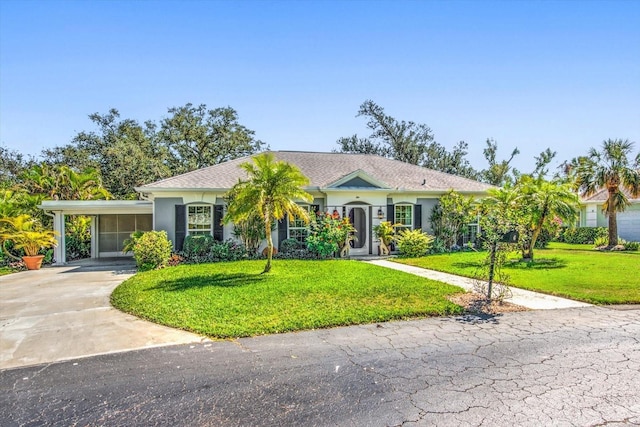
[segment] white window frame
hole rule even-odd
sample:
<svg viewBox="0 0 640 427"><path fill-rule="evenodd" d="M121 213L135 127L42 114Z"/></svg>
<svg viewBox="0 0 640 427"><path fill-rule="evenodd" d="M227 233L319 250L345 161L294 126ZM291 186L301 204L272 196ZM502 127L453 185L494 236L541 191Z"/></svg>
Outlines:
<svg viewBox="0 0 640 427"><path fill-rule="evenodd" d="M305 242L308 236L309 228L308 224L304 223L304 221L296 217L287 221L288 226L287 233L287 237L290 239L294 239L300 242ZM291 233L292 230L300 232L300 236L303 236L303 240L299 240L299 236L291 237ZM310 215L311 205L300 205L301 208L306 209Z"/></svg>
<svg viewBox="0 0 640 427"><path fill-rule="evenodd" d="M394 206L394 224L401 224L396 227L396 231L400 232L399 231L403 229L413 230L414 226L414 205L405 203L403 204L398 204ZM409 216L409 224L405 224L398 220L398 214L399 208L409 208L410 213Z"/></svg>
<svg viewBox="0 0 640 427"><path fill-rule="evenodd" d="M187 206L186 225L187 235L204 235L208 234L213 236L213 224L214 206L210 204L189 204ZM198 215L198 208L208 208L210 213L209 218L209 228L190 228L190 224L193 224L190 222L191 210L193 208L195 208L195 215ZM200 221L206 217L206 212L199 213L204 217L197 220Z"/></svg>

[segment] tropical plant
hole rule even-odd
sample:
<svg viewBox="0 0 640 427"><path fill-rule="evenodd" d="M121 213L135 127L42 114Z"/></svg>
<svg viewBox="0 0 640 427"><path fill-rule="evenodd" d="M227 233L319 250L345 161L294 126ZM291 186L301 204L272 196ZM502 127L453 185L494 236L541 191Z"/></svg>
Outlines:
<svg viewBox="0 0 640 427"><path fill-rule="evenodd" d="M348 217L341 218L326 214L321 214L310 223L309 232L307 239L307 247L311 252L324 258L332 256L346 246L354 237L355 229L350 222Z"/></svg>
<svg viewBox="0 0 640 427"><path fill-rule="evenodd" d="M608 231L609 237L608 246L613 247L618 244L617 213L625 210L629 205L629 201L626 195L625 190L634 198L640 196L640 171L638 162L640 154L636 156L634 167L631 163L631 157L634 144L628 140L614 139L608 139L602 143L601 152L592 147L586 156L577 158L577 168L575 178L575 185L584 197L588 197L605 188L608 194L607 199L603 206L603 211L608 218Z"/></svg>
<svg viewBox="0 0 640 427"><path fill-rule="evenodd" d="M452 189L440 198L439 202L433 209L430 219L434 235L437 240L441 241L445 248L449 250L457 244L459 235L464 225L475 221L472 208L474 201L472 197L465 197Z"/></svg>
<svg viewBox="0 0 640 427"><path fill-rule="evenodd" d="M405 229L400 231L397 240L398 251L402 257L418 257L426 255L434 238L424 232L420 229L411 230Z"/></svg>
<svg viewBox="0 0 640 427"><path fill-rule="evenodd" d="M257 253L262 242L266 239L266 235L264 225L264 221L257 211L252 212L244 219L234 222L233 235L241 240L249 254L253 256ZM238 190L237 188L230 190L227 194L227 204L231 204L235 197L234 192ZM272 225L272 231L275 227L275 221Z"/></svg>
<svg viewBox="0 0 640 427"><path fill-rule="evenodd" d="M125 239L123 243L122 253L134 252L133 251L136 243L144 233L143 231L136 231L132 233L131 233L129 238Z"/></svg>
<svg viewBox="0 0 640 427"><path fill-rule="evenodd" d="M43 249L57 246L56 233L43 227L38 220L28 215L24 214L16 217L0 218L0 238L2 249L6 248L5 243L11 241L14 249L23 250L26 256L36 256ZM7 253L16 259L20 259L8 251Z"/></svg>
<svg viewBox="0 0 640 427"><path fill-rule="evenodd" d="M389 246L396 237L396 231L395 227L401 224L393 224L389 221L383 221L378 225L374 226L373 229L376 238L380 240L380 254L382 255L389 254Z"/></svg>
<svg viewBox="0 0 640 427"><path fill-rule="evenodd" d="M522 229L523 234L526 234L525 240L526 244L522 246L523 258L529 260L533 260L536 243L543 230L553 226L557 226L558 220L568 223L574 222L578 215L579 209L579 202L578 198L569 185L554 181L547 181L541 178L534 179L530 176L522 176L517 187L522 195L519 200L520 212L524 212L526 224Z"/></svg>
<svg viewBox="0 0 640 427"><path fill-rule="evenodd" d="M23 182L21 186L31 194L42 194L46 199L63 200L84 200L107 199L111 198L111 194L102 186L102 181L99 173L97 170L89 168L79 173L66 165L52 166L42 163L43 164L33 166L21 176Z"/></svg>
<svg viewBox="0 0 640 427"><path fill-rule="evenodd" d="M314 197L301 188L309 183L308 178L295 166L283 161L276 161L272 153L264 153L254 157L252 162L245 162L240 165L247 173L248 179L244 181L239 181L230 191L233 197L228 206L227 213L224 218L224 222L241 222L247 220L256 211L263 222L265 230L271 230L272 224L283 219L285 215L295 216L308 223L309 217L308 211L297 204L296 200L311 202ZM267 243L267 262L263 271L265 273L270 272L273 253L273 242L271 233L266 233Z"/></svg>
<svg viewBox="0 0 640 427"><path fill-rule="evenodd" d="M70 261L79 259L88 258L91 256L91 217L87 216L67 216L65 224L65 243L66 259Z"/></svg>

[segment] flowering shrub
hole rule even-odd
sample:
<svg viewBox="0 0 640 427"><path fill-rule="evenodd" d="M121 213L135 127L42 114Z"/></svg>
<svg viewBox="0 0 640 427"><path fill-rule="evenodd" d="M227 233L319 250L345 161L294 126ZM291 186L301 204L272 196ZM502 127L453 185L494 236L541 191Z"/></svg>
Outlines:
<svg viewBox="0 0 640 427"><path fill-rule="evenodd" d="M356 231L347 218L340 219L328 214L321 214L310 221L310 227L309 234L307 238L307 248L312 252L323 258L332 256L353 238L353 232Z"/></svg>

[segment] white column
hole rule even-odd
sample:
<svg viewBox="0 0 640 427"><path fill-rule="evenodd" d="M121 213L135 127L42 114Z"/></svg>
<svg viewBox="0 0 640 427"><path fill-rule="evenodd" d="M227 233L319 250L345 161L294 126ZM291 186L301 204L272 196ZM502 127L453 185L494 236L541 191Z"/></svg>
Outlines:
<svg viewBox="0 0 640 427"><path fill-rule="evenodd" d="M98 220L99 220L97 215L93 215L91 218L91 226L90 230L91 236L91 252L90 254L91 258L98 258L98 232L97 234L98 226Z"/></svg>
<svg viewBox="0 0 640 427"><path fill-rule="evenodd" d="M58 245L54 249L54 257L55 263L59 265L63 265L66 263L65 236L65 215L60 211L55 211L54 214L53 229L57 234L56 238L58 241Z"/></svg>

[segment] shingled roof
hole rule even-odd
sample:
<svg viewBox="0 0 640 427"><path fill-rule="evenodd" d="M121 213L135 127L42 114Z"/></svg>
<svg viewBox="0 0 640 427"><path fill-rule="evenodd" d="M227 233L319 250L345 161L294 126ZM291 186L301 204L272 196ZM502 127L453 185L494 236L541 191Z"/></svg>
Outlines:
<svg viewBox="0 0 640 427"><path fill-rule="evenodd" d="M460 192L481 193L493 187L477 181L374 155L364 154L330 153L291 151L271 151L275 159L295 165L311 180L308 189L317 188L321 189L330 187L346 177L357 172L375 179L378 183L391 190L431 192L443 192L453 189ZM246 174L238 165L250 160L250 157L244 157L147 184L137 189L142 192L157 190L187 190L191 189L208 190L229 189L241 179L246 179Z"/></svg>
<svg viewBox="0 0 640 427"><path fill-rule="evenodd" d="M608 191L605 187L592 195L588 197L582 197L581 199L583 203L604 203L608 198ZM635 198L632 196L630 191L625 188L622 188L622 191L631 203L640 203L640 196Z"/></svg>

